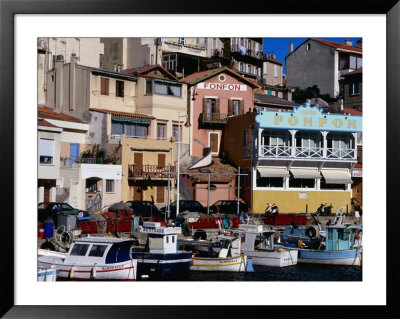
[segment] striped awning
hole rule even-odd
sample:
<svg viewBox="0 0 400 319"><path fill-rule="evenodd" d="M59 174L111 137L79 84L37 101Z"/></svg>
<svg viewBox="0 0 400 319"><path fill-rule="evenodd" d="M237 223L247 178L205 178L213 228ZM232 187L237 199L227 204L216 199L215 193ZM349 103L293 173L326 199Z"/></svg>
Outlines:
<svg viewBox="0 0 400 319"><path fill-rule="evenodd" d="M349 184L353 183L349 171L344 169L321 169L321 172L327 184Z"/></svg>
<svg viewBox="0 0 400 319"><path fill-rule="evenodd" d="M257 167L257 171L260 173L261 177L288 177L289 175L289 173L287 169L286 168L270 167Z"/></svg>
<svg viewBox="0 0 400 319"><path fill-rule="evenodd" d="M150 125L151 121L151 119L140 118L134 117L120 116L116 115L112 115L112 121L122 122L126 122L139 124L143 124Z"/></svg>
<svg viewBox="0 0 400 319"><path fill-rule="evenodd" d="M290 171L295 179L312 179L321 178L321 176L317 168L290 168Z"/></svg>

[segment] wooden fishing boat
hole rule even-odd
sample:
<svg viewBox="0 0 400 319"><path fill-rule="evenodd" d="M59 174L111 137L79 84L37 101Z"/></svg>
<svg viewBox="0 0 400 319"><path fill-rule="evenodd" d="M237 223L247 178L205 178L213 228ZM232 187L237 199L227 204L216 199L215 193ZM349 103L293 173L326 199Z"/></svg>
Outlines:
<svg viewBox="0 0 400 319"><path fill-rule="evenodd" d="M137 260L132 259L131 248L136 241L132 239L126 239L103 237L87 237L74 240L67 254L55 254L51 252L46 253L43 250L39 251L38 262L38 269L44 268L48 268L54 265L58 272L57 276L57 280L103 280L110 281L114 280L131 281L135 281L137 272Z"/></svg>

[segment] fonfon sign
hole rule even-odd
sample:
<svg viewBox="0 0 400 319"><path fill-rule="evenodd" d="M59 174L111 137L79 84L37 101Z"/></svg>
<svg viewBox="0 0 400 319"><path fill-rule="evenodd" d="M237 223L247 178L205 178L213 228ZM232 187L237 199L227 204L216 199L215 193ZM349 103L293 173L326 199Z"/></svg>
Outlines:
<svg viewBox="0 0 400 319"><path fill-rule="evenodd" d="M256 122L259 124L260 128L274 128L289 129L312 130L342 131L353 132L362 132L362 116L349 115L343 114L335 114L323 113L323 111L315 106L311 106L310 103L306 103L306 105L295 108L291 111L261 111L256 117Z"/></svg>

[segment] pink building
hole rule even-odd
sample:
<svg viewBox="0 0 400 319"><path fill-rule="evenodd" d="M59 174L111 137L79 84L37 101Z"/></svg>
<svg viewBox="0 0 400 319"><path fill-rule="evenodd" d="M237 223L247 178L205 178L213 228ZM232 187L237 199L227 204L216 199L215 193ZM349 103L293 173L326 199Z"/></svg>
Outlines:
<svg viewBox="0 0 400 319"><path fill-rule="evenodd" d="M238 73L226 67L195 73L186 77L183 81L188 84L188 89L190 96L190 121L192 124L190 134L191 156L203 156L203 152L204 148L211 147L213 156L218 156L220 152L223 130L227 122L229 117L247 113L250 109L254 107L254 89L260 87L256 83L244 77Z"/></svg>

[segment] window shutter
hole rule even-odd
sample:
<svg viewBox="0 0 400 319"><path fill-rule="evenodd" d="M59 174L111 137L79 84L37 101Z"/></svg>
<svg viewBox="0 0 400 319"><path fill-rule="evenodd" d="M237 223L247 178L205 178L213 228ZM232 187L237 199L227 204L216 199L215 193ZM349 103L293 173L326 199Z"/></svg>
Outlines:
<svg viewBox="0 0 400 319"><path fill-rule="evenodd" d="M240 114L244 114L244 100L240 100Z"/></svg>
<svg viewBox="0 0 400 319"><path fill-rule="evenodd" d="M216 99L216 113L219 114L220 112L220 99Z"/></svg>
<svg viewBox="0 0 400 319"><path fill-rule="evenodd" d="M228 101L228 115L232 115L233 114L232 105L232 101L230 98Z"/></svg>
<svg viewBox="0 0 400 319"><path fill-rule="evenodd" d="M121 96L124 97L124 82L121 81Z"/></svg>
<svg viewBox="0 0 400 319"><path fill-rule="evenodd" d="M203 98L203 113L207 113L207 98Z"/></svg>

